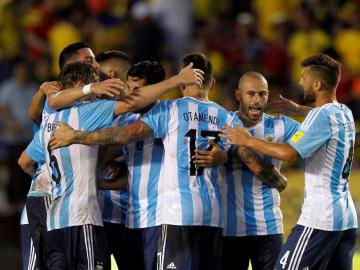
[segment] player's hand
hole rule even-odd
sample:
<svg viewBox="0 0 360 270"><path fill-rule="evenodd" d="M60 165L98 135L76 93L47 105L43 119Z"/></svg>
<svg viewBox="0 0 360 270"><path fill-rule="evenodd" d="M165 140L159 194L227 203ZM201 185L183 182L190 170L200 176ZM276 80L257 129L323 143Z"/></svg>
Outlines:
<svg viewBox="0 0 360 270"><path fill-rule="evenodd" d="M55 131L49 141L49 146L51 150L53 150L62 147L68 146L72 144L75 138L75 132L70 126L66 124L61 122L55 121L55 123L57 127Z"/></svg>
<svg viewBox="0 0 360 270"><path fill-rule="evenodd" d="M235 129L231 127L226 125L221 131L222 133L218 135L228 140L228 141L224 143L228 145L234 144L240 146L245 146L246 148L248 140L251 138L251 135L246 128L243 128L238 125Z"/></svg>
<svg viewBox="0 0 360 270"><path fill-rule="evenodd" d="M204 72L202 70L198 69L193 69L193 63L191 63L185 67L183 69L182 68L178 74L178 78L180 82L180 84L185 85L191 85L195 84L199 86L200 87L202 87L204 78L203 77Z"/></svg>
<svg viewBox="0 0 360 270"><path fill-rule="evenodd" d="M292 115L294 116L299 115L300 107L300 105L294 102L279 95L279 96L270 102L268 104L267 108L271 113L280 114Z"/></svg>
<svg viewBox="0 0 360 270"><path fill-rule="evenodd" d="M122 82L120 79L112 78L113 79L108 79L101 82L93 83L91 84L90 88L91 92L98 96L104 95L108 97L113 98L116 96L123 96L127 95L128 91L128 89L127 84Z"/></svg>
<svg viewBox="0 0 360 270"><path fill-rule="evenodd" d="M211 150L195 150L195 151L197 155L192 156L192 158L193 162L199 166L206 167L211 167L223 164L227 161L227 153L216 143L212 140L209 141L209 142L211 146Z"/></svg>
<svg viewBox="0 0 360 270"><path fill-rule="evenodd" d="M61 90L61 86L60 82L56 81L52 81L50 82L45 82L40 86L39 91L40 91L45 95L48 97L49 97L58 92Z"/></svg>
<svg viewBox="0 0 360 270"><path fill-rule="evenodd" d="M122 166L122 162L120 161L114 160L110 160L103 165L101 169L101 178L105 180L113 180L120 176L121 175L119 175L122 170L124 170L124 166ZM127 170L126 166L125 169L126 170Z"/></svg>

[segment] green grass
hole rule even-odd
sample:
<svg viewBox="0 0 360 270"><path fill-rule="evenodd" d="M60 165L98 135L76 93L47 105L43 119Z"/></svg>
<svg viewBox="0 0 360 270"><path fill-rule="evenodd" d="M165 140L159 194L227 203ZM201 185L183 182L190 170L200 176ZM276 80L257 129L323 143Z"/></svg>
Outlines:
<svg viewBox="0 0 360 270"><path fill-rule="evenodd" d="M360 252L356 252L358 253L355 253L353 260L353 269L360 269ZM112 262L112 266L111 270L118 270L117 265L116 267L116 263L113 257L112 256L111 264ZM251 264L249 270L251 270L252 269Z"/></svg>

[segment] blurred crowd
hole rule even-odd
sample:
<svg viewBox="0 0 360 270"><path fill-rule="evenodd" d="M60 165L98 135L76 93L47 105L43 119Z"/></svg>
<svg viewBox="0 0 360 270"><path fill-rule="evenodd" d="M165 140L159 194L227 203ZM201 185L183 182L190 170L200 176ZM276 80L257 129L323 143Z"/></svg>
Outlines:
<svg viewBox="0 0 360 270"><path fill-rule="evenodd" d="M0 172L0 214L19 211L28 188L26 178L17 166L17 159L32 137L32 125L28 117L27 110L33 96L42 82L56 80L58 72L58 55L66 45L80 40L88 42L96 53L113 49L122 50L131 56L133 63L144 60L156 60L163 64L169 77L177 70L179 58L187 52L195 51L205 53L213 63L217 86L211 98L233 111L237 106L233 97L233 92L242 73L253 70L263 73L268 79L272 96L282 95L301 103L302 93L298 86L300 63L303 58L319 52L327 53L342 63L342 78L338 90L338 100L350 106L356 118L360 118L360 0L273 0L269 1L255 0L224 0L220 1L206 0L20 0L1 0L0 5L0 160L2 166Z"/></svg>

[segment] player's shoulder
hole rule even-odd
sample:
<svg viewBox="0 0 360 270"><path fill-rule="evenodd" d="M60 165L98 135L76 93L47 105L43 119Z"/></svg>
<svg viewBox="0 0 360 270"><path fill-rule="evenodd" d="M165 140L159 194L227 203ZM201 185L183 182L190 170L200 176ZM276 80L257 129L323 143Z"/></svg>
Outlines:
<svg viewBox="0 0 360 270"><path fill-rule="evenodd" d="M142 115L131 112L127 112L127 113L122 114L115 118L112 124L112 126L121 126L128 125L134 122L139 119L140 119L141 116Z"/></svg>
<svg viewBox="0 0 360 270"><path fill-rule="evenodd" d="M289 123L294 124L300 124L297 121L287 116L281 114L279 115L272 115L264 113L263 115L263 119L266 121L281 121L285 123L285 124Z"/></svg>

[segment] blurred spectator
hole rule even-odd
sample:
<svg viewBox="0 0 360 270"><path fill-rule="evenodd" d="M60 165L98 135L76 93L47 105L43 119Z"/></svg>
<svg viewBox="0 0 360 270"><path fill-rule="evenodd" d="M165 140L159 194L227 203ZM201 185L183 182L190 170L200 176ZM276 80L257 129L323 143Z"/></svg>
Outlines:
<svg viewBox="0 0 360 270"><path fill-rule="evenodd" d="M346 17L346 21L343 25L339 26L336 30L336 34L334 42L336 50L339 52L343 60L343 64L349 68L352 73L358 72L360 69L360 45L359 47L360 41L360 8L356 8L354 7L353 11Z"/></svg>
<svg viewBox="0 0 360 270"><path fill-rule="evenodd" d="M68 45L75 42L82 40L81 32L79 29L84 18L84 14L82 9L77 8L76 6L72 6L63 10L59 13L59 21L57 21L49 31L48 38L49 46L52 59L52 71L55 76L59 73L58 60L61 50Z"/></svg>
<svg viewBox="0 0 360 270"><path fill-rule="evenodd" d="M300 62L307 57L314 54L319 53L326 48L330 46L330 40L328 35L324 31L319 28L311 11L306 9L302 7L298 7L292 15L293 20L296 29L290 37L289 42L289 52L292 59L292 80L297 83L299 79L301 68Z"/></svg>
<svg viewBox="0 0 360 270"><path fill-rule="evenodd" d="M17 19L21 17L21 9L19 6L20 3L16 3L16 1L11 1L8 3L4 2L4 3L0 1L0 51L1 55L6 55L8 58L16 56L20 52L21 38L21 30L20 21Z"/></svg>
<svg viewBox="0 0 360 270"><path fill-rule="evenodd" d="M56 1L50 0L36 0L33 4L29 11L25 13L23 19L24 31L24 38L26 47L26 51L29 59L36 60L43 55L48 53L49 50L47 40L48 31L52 27L56 20L55 11L56 5Z"/></svg>
<svg viewBox="0 0 360 270"><path fill-rule="evenodd" d="M154 19L158 22L160 26L163 30L165 34L166 53L178 60L184 55L184 53L191 49L192 46L191 33L193 22L193 0L154 0L151 2L153 5Z"/></svg>
<svg viewBox="0 0 360 270"><path fill-rule="evenodd" d="M33 135L32 124L28 117L28 108L32 98L37 90L37 85L31 80L30 73L30 68L28 62L23 59L17 59L14 63L12 77L0 85L0 119L2 127L0 135L1 142L7 146L8 154L6 161L9 173L9 198L14 203L21 203L25 197L30 181L27 181L28 177L17 165L17 160L21 153L25 148L27 144L31 139Z"/></svg>
<svg viewBox="0 0 360 270"><path fill-rule="evenodd" d="M297 0L270 0L272 1L253 0L252 3L253 8L257 16L259 35L263 38L268 40L273 38L272 36L275 34L273 26L274 23L277 19L277 17L282 16L286 18L291 11L295 8L299 1Z"/></svg>
<svg viewBox="0 0 360 270"><path fill-rule="evenodd" d="M276 17L273 17L272 25L272 29L273 35L266 42L262 58L262 64L264 71L265 76L269 81L271 85L276 84L282 87L286 87L289 83L289 78L290 74L289 69L290 63L290 59L287 48L287 45L289 33L289 26L287 20L285 16L280 14Z"/></svg>
<svg viewBox="0 0 360 270"><path fill-rule="evenodd" d="M142 61L148 60L153 61L160 61L163 54L163 50L164 38L162 30L159 26L156 21L152 19L151 14L151 6L143 2L137 2L131 9L131 13L133 20L133 28L131 33L131 37L133 52L133 62L136 63Z"/></svg>

